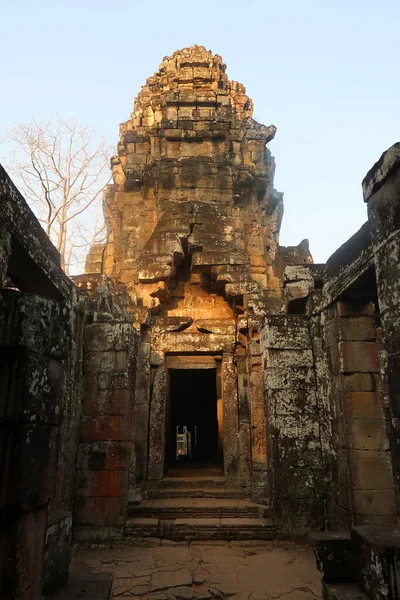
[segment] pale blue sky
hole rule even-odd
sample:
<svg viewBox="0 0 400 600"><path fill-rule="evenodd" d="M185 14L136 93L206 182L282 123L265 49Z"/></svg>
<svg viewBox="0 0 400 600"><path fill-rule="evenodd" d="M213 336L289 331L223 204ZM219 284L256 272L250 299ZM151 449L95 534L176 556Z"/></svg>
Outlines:
<svg viewBox="0 0 400 600"><path fill-rule="evenodd" d="M277 125L276 138L269 146L277 162L275 185L284 192L285 212L280 242L285 245L295 245L308 236L315 262L322 262L367 220L361 192L361 180L383 151L400 139L400 99L399 60L400 0L229 0L163 1L107 0L21 1L13 3L2 1L0 14L2 29L0 44L2 61L0 107L0 129L18 122L29 121L33 115L45 120L52 114L74 118L117 141L119 123L128 118L134 97L146 80L158 67L163 57L180 48L198 43L221 55L228 66L228 76L243 83L255 104L254 116L260 123Z"/></svg>

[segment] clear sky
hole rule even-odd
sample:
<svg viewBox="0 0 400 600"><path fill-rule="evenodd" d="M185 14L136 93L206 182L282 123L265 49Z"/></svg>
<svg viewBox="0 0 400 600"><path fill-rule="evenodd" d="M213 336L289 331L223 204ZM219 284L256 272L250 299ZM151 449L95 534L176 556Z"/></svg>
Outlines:
<svg viewBox="0 0 400 600"><path fill-rule="evenodd" d="M66 118L72 117L117 141L119 123L129 118L134 97L146 80L158 67L163 57L183 47L199 44L221 55L227 64L229 77L244 84L254 103L254 118L262 123L277 125L277 135L269 146L276 159L275 188L284 192L285 212L280 242L284 245L295 245L307 236L315 262L323 262L364 223L367 215L361 192L361 180L383 151L400 139L400 0L153 0L148 2L133 0L24 0L9 2L2 0L0 13L2 26L0 41L1 58L0 130L16 122L28 122L34 114L40 120L56 114Z"/></svg>

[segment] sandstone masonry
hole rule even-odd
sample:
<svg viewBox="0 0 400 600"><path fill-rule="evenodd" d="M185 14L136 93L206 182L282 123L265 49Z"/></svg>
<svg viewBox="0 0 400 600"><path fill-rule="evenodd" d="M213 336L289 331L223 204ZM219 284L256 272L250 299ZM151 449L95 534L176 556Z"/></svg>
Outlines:
<svg viewBox="0 0 400 600"><path fill-rule="evenodd" d="M351 597L331 591L342 576L352 587L355 581L370 598L380 598L372 563L378 553L382 572L399 572L392 560L400 546L397 530L400 502L399 416L400 144L389 149L366 176L363 186L369 221L322 265L313 264L306 240L291 248L278 245L284 198L273 186L274 160L267 146L277 129L256 123L244 85L229 80L221 57L195 45L168 56L138 94L131 117L121 125L117 156L112 159L113 182L103 196L108 241L91 249L84 274L70 279L61 271L59 257L7 174L0 169L0 356L1 595L2 599L35 599L50 593L67 579L72 535L76 542L113 542L129 537L158 537L178 541L198 539L264 539L320 531L353 530L352 536L319 537L316 542L324 574L325 598ZM331 571L353 552L356 572ZM390 536L371 535L370 528L391 528ZM379 539L385 539L391 550L381 550Z"/></svg>

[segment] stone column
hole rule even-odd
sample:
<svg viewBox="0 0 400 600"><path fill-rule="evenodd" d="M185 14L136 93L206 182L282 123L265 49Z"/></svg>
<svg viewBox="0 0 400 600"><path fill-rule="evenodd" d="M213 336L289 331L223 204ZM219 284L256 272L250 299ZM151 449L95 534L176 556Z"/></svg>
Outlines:
<svg viewBox="0 0 400 600"><path fill-rule="evenodd" d="M157 367L156 368L150 401L150 417L148 478L150 480L159 480L163 478L164 474L165 452L165 430L166 408L166 369L164 364Z"/></svg>
<svg viewBox="0 0 400 600"><path fill-rule="evenodd" d="M269 462L271 489L271 503L283 531L299 533L321 528L323 524L323 496L324 492L319 414L316 398L316 387L313 356L307 321L305 317L294 315L269 315L261 332L265 363L266 410L268 420Z"/></svg>
<svg viewBox="0 0 400 600"><path fill-rule="evenodd" d="M222 364L222 390L223 412L224 434L224 472L226 477L232 478L237 475L239 453L238 450L238 425L239 421L238 408L237 379L237 372L230 353L224 352Z"/></svg>

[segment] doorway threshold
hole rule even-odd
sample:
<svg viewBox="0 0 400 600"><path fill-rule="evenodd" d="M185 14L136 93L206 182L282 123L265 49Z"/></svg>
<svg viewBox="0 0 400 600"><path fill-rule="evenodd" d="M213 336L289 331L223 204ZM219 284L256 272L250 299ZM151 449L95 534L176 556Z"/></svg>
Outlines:
<svg viewBox="0 0 400 600"><path fill-rule="evenodd" d="M223 468L219 466L203 466L191 465L193 466L185 465L186 466L181 465L183 466L171 467L168 469L166 474L166 478L184 478L215 477L224 478Z"/></svg>

